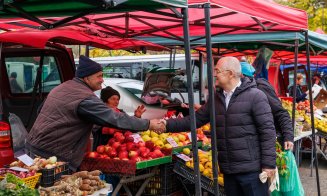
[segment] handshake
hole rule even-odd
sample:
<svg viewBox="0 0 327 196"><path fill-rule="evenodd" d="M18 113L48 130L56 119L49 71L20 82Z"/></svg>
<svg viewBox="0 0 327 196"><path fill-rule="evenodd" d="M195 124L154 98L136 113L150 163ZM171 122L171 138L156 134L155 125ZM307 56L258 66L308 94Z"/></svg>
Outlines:
<svg viewBox="0 0 327 196"><path fill-rule="evenodd" d="M154 131L155 132L159 134L165 132L166 130L166 120L160 119L162 120L157 119L154 119L150 120L150 122L149 129Z"/></svg>

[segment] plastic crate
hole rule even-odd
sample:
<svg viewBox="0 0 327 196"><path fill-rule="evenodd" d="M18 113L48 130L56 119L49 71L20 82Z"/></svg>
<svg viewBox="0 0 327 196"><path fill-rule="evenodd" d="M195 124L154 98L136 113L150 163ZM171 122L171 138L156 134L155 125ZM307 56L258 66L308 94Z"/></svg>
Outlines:
<svg viewBox="0 0 327 196"><path fill-rule="evenodd" d="M68 163L66 163L64 164L51 169L43 169L38 172L41 172L42 174L40 184L42 187L46 187L53 186L54 183L60 180L62 175L66 175L69 174L69 167Z"/></svg>
<svg viewBox="0 0 327 196"><path fill-rule="evenodd" d="M179 160L175 163L173 171L184 178L193 183L195 183L194 171L190 168L189 168L181 161ZM211 193L214 194L214 183L211 179L204 176L201 176L201 187ZM226 195L224 189L224 187L219 185L219 190L220 196L224 196Z"/></svg>
<svg viewBox="0 0 327 196"><path fill-rule="evenodd" d="M175 173L173 172L174 164L175 163L167 163L169 164L160 165L155 171L155 176L151 177L149 182L144 190L142 194L142 196L152 196L156 195L161 196L166 196L171 195L180 190L181 184L179 180L176 177ZM141 186L144 181L145 180L139 180L141 181L137 181L129 183L127 185L133 194L136 194L138 190ZM153 169L152 168L148 168L141 171L139 174L144 174L149 172Z"/></svg>

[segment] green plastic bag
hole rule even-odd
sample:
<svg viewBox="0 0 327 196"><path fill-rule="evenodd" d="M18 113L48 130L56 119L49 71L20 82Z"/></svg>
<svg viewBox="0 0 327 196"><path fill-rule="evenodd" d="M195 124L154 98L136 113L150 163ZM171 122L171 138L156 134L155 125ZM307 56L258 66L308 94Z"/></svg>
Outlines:
<svg viewBox="0 0 327 196"><path fill-rule="evenodd" d="M304 191L300 178L295 160L295 158L292 152L290 151L285 151L286 165L289 171L289 175L280 174L280 171L279 174L279 191L276 190L271 193L271 196L305 196Z"/></svg>

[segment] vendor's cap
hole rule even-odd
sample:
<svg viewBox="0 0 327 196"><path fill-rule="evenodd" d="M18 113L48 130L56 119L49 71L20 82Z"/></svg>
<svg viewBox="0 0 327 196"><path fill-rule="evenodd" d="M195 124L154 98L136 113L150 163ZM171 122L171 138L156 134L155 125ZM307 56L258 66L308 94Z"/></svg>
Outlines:
<svg viewBox="0 0 327 196"><path fill-rule="evenodd" d="M77 68L76 73L75 72L76 77L83 78L91 75L103 70L101 65L98 63L94 61L83 55L81 55L79 59L79 64Z"/></svg>
<svg viewBox="0 0 327 196"><path fill-rule="evenodd" d="M102 101L106 103L109 98L115 95L117 95L120 99L120 95L118 91L109 86L106 87L101 90L100 97L102 100Z"/></svg>
<svg viewBox="0 0 327 196"><path fill-rule="evenodd" d="M246 62L242 62L240 63L241 65L241 70L243 75L250 77L254 77L255 69L252 65Z"/></svg>

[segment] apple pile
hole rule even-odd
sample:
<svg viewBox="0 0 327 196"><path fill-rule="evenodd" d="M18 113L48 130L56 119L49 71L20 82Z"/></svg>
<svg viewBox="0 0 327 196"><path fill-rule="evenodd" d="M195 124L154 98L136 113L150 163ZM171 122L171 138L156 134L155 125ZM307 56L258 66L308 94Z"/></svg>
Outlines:
<svg viewBox="0 0 327 196"><path fill-rule="evenodd" d="M171 138L176 142L178 146L185 146L191 143L191 142L188 135L189 133L190 132L171 133L165 133L157 134L157 133L153 131L148 130L140 133L143 140L144 141L151 141L157 146L168 149L172 148L172 145L168 142L167 138ZM200 140L201 140L206 143L206 142L210 143L209 139L206 136L203 132L198 131L197 134L197 139Z"/></svg>
<svg viewBox="0 0 327 196"><path fill-rule="evenodd" d="M134 142L134 138L130 136L133 134L128 131L124 133L119 132L115 132L112 138L109 140L107 145L102 145L98 146L96 152L89 152L86 156L90 158L98 158L111 159L124 160L128 161L129 160L137 162L158 158L162 157L171 153L171 150L162 149L154 144L153 142L149 141L145 142L141 141L137 143Z"/></svg>

